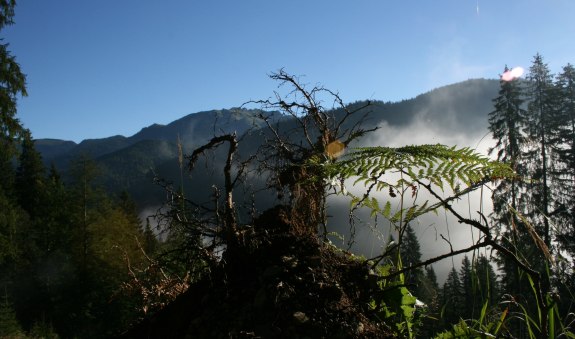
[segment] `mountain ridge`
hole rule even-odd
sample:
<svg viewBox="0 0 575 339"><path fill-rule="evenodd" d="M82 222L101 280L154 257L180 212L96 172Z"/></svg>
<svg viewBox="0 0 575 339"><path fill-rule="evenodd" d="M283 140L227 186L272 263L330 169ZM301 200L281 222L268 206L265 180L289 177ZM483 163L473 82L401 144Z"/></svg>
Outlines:
<svg viewBox="0 0 575 339"><path fill-rule="evenodd" d="M161 129L182 121L185 121L189 118L195 118L198 116L206 114L213 114L219 112L237 110L241 108L234 107L227 109L216 109L191 113L185 115L167 124L153 123L150 125L143 127L137 132L130 136L118 135L114 135L109 137L84 139L79 142L72 141L67 139L49 138L39 138L34 140L41 145L47 144L49 147L51 142L72 143L70 144L79 145L86 141L102 140L105 139L119 137L128 139L135 138L141 139L140 135L144 134L147 130L154 129ZM494 85L499 86L499 80L493 79L475 78L435 88L411 98L397 101L365 100L356 101L355 103L361 103L369 101L379 102L388 105L399 105L403 103L420 99L441 91L447 89L456 88L460 89L462 85L475 84L479 82L488 83L490 87ZM262 111L255 109L247 109L253 111Z"/></svg>
<svg viewBox="0 0 575 339"><path fill-rule="evenodd" d="M54 163L60 171L66 172L69 163L82 155L92 158L101 166L104 185L112 191L126 190L133 195L140 206L159 203L158 199L150 199L147 194L158 193L157 189L143 190L138 186L151 185L153 175L159 175L173 182L178 182L181 175L178 159L178 141L183 147L184 153L190 153L216 135L235 132L240 136L250 130L258 130L266 125L257 117L262 113L271 117L274 124L290 124L290 120L279 113L246 108L232 108L206 111L188 114L165 125L155 124L144 127L138 132L128 137L119 135L97 139L86 139L79 143L56 139L36 139L36 146L47 164ZM365 124L397 128L400 132L417 122L439 134L452 134L456 132L473 136L482 137L487 129L487 115L492 109L492 100L497 94L499 84L498 80L478 79L471 79L466 81L437 88L412 98L396 102L374 101L370 108L371 114ZM257 152L257 143L263 139L258 136L253 136L247 141L248 145L241 146L245 153ZM349 105L350 107L363 105L366 101L360 101Z"/></svg>

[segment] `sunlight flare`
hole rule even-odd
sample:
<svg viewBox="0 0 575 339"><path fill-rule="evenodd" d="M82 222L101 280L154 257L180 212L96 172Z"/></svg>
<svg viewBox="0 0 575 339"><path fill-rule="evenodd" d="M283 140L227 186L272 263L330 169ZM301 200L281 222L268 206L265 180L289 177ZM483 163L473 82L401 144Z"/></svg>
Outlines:
<svg viewBox="0 0 575 339"><path fill-rule="evenodd" d="M506 81L511 81L521 77L524 73L524 69L521 67L516 67L504 72L501 76L501 80Z"/></svg>

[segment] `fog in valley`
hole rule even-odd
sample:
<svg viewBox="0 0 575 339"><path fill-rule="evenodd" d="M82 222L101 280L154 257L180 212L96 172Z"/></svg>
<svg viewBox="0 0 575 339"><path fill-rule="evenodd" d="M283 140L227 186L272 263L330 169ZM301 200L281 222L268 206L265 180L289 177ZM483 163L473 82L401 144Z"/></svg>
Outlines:
<svg viewBox="0 0 575 339"><path fill-rule="evenodd" d="M367 137L365 142L366 146L378 146L399 147L409 145L436 144L471 148L480 154L487 156L489 147L494 143L487 129L487 111L481 116L470 116L466 111L455 111L453 107L445 106L443 115L431 114L428 109L417 112L412 122L406 126L393 126L386 123L382 124L378 130ZM478 240L478 231L473 232L469 225L459 224L454 216L442 209L438 209L438 215L431 213L417 219L412 225L419 239L423 261L448 252L450 248L448 243L442 239L441 235L450 240L454 250L465 248ZM382 253L389 238L390 230L397 241L397 231L390 223L380 216L377 222L369 216L369 211L364 210L357 215L361 221L356 224L353 251L368 258L377 256ZM340 233L344 241L333 240L335 244L347 249L350 231L348 214L350 205L350 198L339 195L333 196L328 199L330 219L328 223L328 230ZM492 211L491 190L484 189L470 193L454 203L456 210L467 218L480 219L479 210L487 217ZM458 268L464 255L459 255L452 258L445 259L433 265L441 285L453 265ZM391 198L387 192L379 192L376 196L381 206L391 199L392 209L397 207L399 197ZM417 204L421 204L428 199L431 203L436 201L422 190L418 196ZM346 187L358 196L363 193L360 187ZM482 249L483 253L489 257L490 253L489 249ZM448 188L443 194L447 198L450 193ZM408 192L406 200L409 204L411 194ZM441 97L433 96L438 101L442 101ZM446 96L455 93L445 92ZM475 253L468 253L469 258Z"/></svg>

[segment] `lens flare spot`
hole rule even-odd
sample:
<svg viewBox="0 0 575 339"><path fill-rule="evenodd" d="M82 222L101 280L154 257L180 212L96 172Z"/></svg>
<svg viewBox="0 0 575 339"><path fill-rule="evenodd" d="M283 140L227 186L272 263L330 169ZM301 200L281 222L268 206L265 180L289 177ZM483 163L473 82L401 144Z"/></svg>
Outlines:
<svg viewBox="0 0 575 339"><path fill-rule="evenodd" d="M508 71L504 72L501 76L501 80L506 81L512 81L513 79L513 75L512 77L511 71Z"/></svg>
<svg viewBox="0 0 575 339"><path fill-rule="evenodd" d="M327 155L331 158L333 159L337 158L342 155L345 149L345 147L344 143L340 142L341 141L336 140L327 145L326 150Z"/></svg>
<svg viewBox="0 0 575 339"><path fill-rule="evenodd" d="M501 80L504 81L512 81L520 77L524 74L524 69L521 67L516 67L512 69L505 72L501 75Z"/></svg>
<svg viewBox="0 0 575 339"><path fill-rule="evenodd" d="M524 69L521 67L516 67L512 69L511 72L514 77L517 78L521 77L524 73Z"/></svg>

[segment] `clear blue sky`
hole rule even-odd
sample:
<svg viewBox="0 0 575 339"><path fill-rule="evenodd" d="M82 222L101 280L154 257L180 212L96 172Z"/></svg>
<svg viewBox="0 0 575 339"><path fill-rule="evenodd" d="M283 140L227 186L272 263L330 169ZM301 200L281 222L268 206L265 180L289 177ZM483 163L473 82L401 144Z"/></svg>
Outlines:
<svg viewBox="0 0 575 339"><path fill-rule="evenodd" d="M295 0L289 1L257 0L202 1L182 0L151 1L143 0L111 0L89 1L67 0L20 0L16 10L16 23L0 33L28 76L29 96L19 102L19 117L36 138L57 138L77 141L120 134L128 136L153 123L168 123L187 114L204 110L235 107L250 99L266 99L277 86L266 75L282 67L313 85L319 83L340 93L346 102L364 99L394 101L410 98L437 87L471 78L496 78L504 65L528 67L534 55L539 51L554 73L569 62L575 63L575 0L360 0Z"/></svg>

